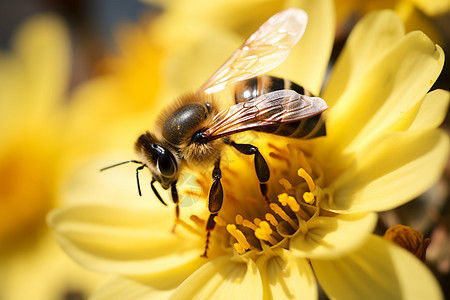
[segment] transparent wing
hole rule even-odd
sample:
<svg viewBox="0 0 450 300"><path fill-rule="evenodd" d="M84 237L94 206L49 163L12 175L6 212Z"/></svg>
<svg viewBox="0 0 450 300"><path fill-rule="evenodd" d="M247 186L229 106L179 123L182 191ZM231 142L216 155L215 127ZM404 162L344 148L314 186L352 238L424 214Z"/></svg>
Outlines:
<svg viewBox="0 0 450 300"><path fill-rule="evenodd" d="M254 77L258 75L263 74L273 69L283 62L288 56L291 50L303 35L307 24L308 16L302 9L290 8L276 14L269 19L262 25L244 43L206 83L199 89L209 94L222 90L228 85L238 81Z"/></svg>
<svg viewBox="0 0 450 300"><path fill-rule="evenodd" d="M262 95L251 100L239 103L219 112L214 118L211 125L203 132L203 136L208 140L213 140L221 137L239 132L271 125L284 124L298 121L312 117L325 111L328 107L325 101L318 97L310 97L299 94L292 90L279 90Z"/></svg>

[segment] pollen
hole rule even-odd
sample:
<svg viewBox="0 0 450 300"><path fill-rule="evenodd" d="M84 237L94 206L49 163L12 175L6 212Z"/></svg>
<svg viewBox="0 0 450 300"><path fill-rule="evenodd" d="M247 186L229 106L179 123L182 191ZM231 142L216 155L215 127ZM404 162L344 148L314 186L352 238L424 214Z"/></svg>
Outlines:
<svg viewBox="0 0 450 300"><path fill-rule="evenodd" d="M314 193L309 192L305 192L303 195L303 199L306 203L311 204L314 202L315 198L313 194Z"/></svg>
<svg viewBox="0 0 450 300"><path fill-rule="evenodd" d="M266 213L265 217L267 221L269 221L273 226L277 226L278 225L278 221L276 219L272 214L268 213Z"/></svg>
<svg viewBox="0 0 450 300"><path fill-rule="evenodd" d="M242 216L243 215L237 214L235 218L235 220L236 224L240 224L238 225L242 224L242 223L244 219Z"/></svg>
<svg viewBox="0 0 450 300"><path fill-rule="evenodd" d="M260 224L259 229L258 227L255 231L255 235L258 239L266 241L272 244L273 245L275 245L278 241L273 237L270 235L274 232L273 231L270 226L266 221L262 221Z"/></svg>
<svg viewBox="0 0 450 300"><path fill-rule="evenodd" d="M238 205L229 207L230 211L221 214L223 219L215 219L220 228L217 230L224 230L231 239L229 245L235 253L241 255L246 253L253 252L258 255L270 248L289 247L289 239L297 232L307 230L306 222L319 215L319 203L322 198L321 187L314 182L313 174L322 174L321 170L317 168L300 149L291 148L290 151L298 158L295 165L287 166L291 173L279 172L274 171L273 175L275 179L273 187L277 193L273 193L269 205L262 199L246 197L252 201L245 200ZM275 150L270 155L274 159L278 155L292 163L288 158L292 156L271 145ZM241 198L246 199L243 195L234 198L234 202ZM226 226L221 225L227 222Z"/></svg>
<svg viewBox="0 0 450 300"><path fill-rule="evenodd" d="M298 175L303 178L306 182L310 191L310 192L314 192L315 188L315 185L312 178L311 177L308 172L305 171L305 169L301 168L298 171Z"/></svg>
<svg viewBox="0 0 450 300"><path fill-rule="evenodd" d="M234 244L234 247L239 254L243 254L246 250L250 249L250 245L247 240L244 234L239 229L238 230L234 224L228 224L226 227L227 231L239 242Z"/></svg>
<svg viewBox="0 0 450 300"><path fill-rule="evenodd" d="M283 194L278 195L278 200L283 206L287 206L288 205L291 209L292 211L297 212L299 211L300 207L295 198L291 196L288 196L287 193L283 193Z"/></svg>

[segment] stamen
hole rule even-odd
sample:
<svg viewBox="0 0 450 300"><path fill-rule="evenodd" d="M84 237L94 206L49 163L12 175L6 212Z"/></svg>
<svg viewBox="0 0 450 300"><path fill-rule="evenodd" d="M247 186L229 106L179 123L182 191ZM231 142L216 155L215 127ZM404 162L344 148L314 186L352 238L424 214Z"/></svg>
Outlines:
<svg viewBox="0 0 450 300"><path fill-rule="evenodd" d="M278 195L278 201L284 206L286 206L287 205L287 201L288 197L287 193L283 193L283 194Z"/></svg>
<svg viewBox="0 0 450 300"><path fill-rule="evenodd" d="M222 227L227 225L227 223L219 216L215 216L214 218L214 222L215 221L217 225L222 226Z"/></svg>
<svg viewBox="0 0 450 300"><path fill-rule="evenodd" d="M178 219L175 220L175 224L178 225L179 225L190 232L194 234L199 235L201 236L202 234L201 232L193 227L182 220L178 218Z"/></svg>
<svg viewBox="0 0 450 300"><path fill-rule="evenodd" d="M301 166L305 169L308 174L312 174L312 169L310 165L307 161L305 156L303 152L299 152L299 161Z"/></svg>
<svg viewBox="0 0 450 300"><path fill-rule="evenodd" d="M292 188L292 184L287 180L285 178L281 178L279 181L279 183L283 186L285 190L290 190Z"/></svg>
<svg viewBox="0 0 450 300"><path fill-rule="evenodd" d="M258 228L255 224L248 220L243 220L241 225L248 228L252 229L254 231Z"/></svg>
<svg viewBox="0 0 450 300"><path fill-rule="evenodd" d="M205 227L205 220L202 219L195 215L191 215L190 218L190 220L196 224L197 226L202 228Z"/></svg>
<svg viewBox="0 0 450 300"><path fill-rule="evenodd" d="M287 205L291 208L292 211L297 212L299 211L300 207L295 198L291 196L288 196L287 193L283 193L283 194L278 195L278 199L280 203L284 206L288 206Z"/></svg>
<svg viewBox="0 0 450 300"><path fill-rule="evenodd" d="M256 231L255 229L255 235L258 239L267 241L273 245L277 244L277 240L270 235L274 232L273 231L270 227L269 223L265 222L267 221L262 221L260 224L260 229L259 227Z"/></svg>
<svg viewBox="0 0 450 300"><path fill-rule="evenodd" d="M282 208L275 203L271 203L270 206L271 209L284 220L290 224L293 228L297 228L297 226L293 220L284 212Z"/></svg>
<svg viewBox="0 0 450 300"><path fill-rule="evenodd" d="M235 250L239 253L237 254L241 254L241 255L245 253L247 251L240 245L242 244L236 243L233 244Z"/></svg>
<svg viewBox="0 0 450 300"><path fill-rule="evenodd" d="M298 171L298 175L303 178L306 182L310 191L310 192L314 192L315 188L315 185L312 178L311 177L305 170L306 169L300 168Z"/></svg>
<svg viewBox="0 0 450 300"><path fill-rule="evenodd" d="M306 203L311 204L314 202L315 198L313 194L314 193L309 192L305 192L303 195L303 199Z"/></svg>
<svg viewBox="0 0 450 300"><path fill-rule="evenodd" d="M235 218L235 220L236 224L237 224L241 225L244 219L242 215L238 214L237 214Z"/></svg>
<svg viewBox="0 0 450 300"><path fill-rule="evenodd" d="M244 251L250 249L250 245L247 240L244 234L239 229L238 230L234 224L228 224L226 227L228 232L237 240L239 247L238 245L237 247L235 242L234 247L238 253L242 254L246 252Z"/></svg>
<svg viewBox="0 0 450 300"><path fill-rule="evenodd" d="M254 224L257 226L259 226L262 221L261 219L257 218L254 219Z"/></svg>
<svg viewBox="0 0 450 300"><path fill-rule="evenodd" d="M311 215L310 215L301 208L300 208L298 212L297 212L301 219L304 220L309 220L311 217Z"/></svg>
<svg viewBox="0 0 450 300"><path fill-rule="evenodd" d="M266 213L265 217L267 221L269 221L273 226L277 226L278 224L278 223L276 219L272 214L268 213Z"/></svg>

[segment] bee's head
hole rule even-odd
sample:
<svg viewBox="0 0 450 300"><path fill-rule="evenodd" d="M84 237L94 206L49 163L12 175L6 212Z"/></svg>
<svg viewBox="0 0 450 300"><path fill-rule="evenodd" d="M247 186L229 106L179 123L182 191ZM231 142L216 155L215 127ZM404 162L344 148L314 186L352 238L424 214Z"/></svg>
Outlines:
<svg viewBox="0 0 450 300"><path fill-rule="evenodd" d="M159 182L164 189L168 189L172 183L178 179L178 161L176 158L176 153L171 149L159 141L150 133L146 132L138 138L135 144L135 149L137 153L151 172L154 179Z"/></svg>

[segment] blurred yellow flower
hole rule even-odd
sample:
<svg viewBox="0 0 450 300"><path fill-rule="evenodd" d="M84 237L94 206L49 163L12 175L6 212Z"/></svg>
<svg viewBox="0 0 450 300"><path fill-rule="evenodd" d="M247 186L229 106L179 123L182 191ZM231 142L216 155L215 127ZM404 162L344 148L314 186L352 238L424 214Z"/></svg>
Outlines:
<svg viewBox="0 0 450 300"><path fill-rule="evenodd" d="M383 9L390 9L395 10L405 25L406 31L420 30L429 36L433 41L442 43L443 39L442 35L432 18L450 12L450 0L435 0L431 1L417 0L378 0L374 1L352 0L335 0L337 19L339 24L345 26L345 22L351 22L362 17L368 12Z"/></svg>
<svg viewBox="0 0 450 300"><path fill-rule="evenodd" d="M272 173L269 185L270 208L260 194L252 162L229 151L225 154L230 165L223 167L224 204L212 235L207 259L200 256L204 247L204 227L208 212L203 201L182 205L181 219L175 233L171 232L174 211L160 206L154 198L149 202L129 194L135 183L127 168L116 169L98 179L93 167L77 174L74 186L67 191L67 197L83 199L83 203L70 204L53 211L47 218L59 243L75 261L92 270L118 274L100 286L92 295L92 299L223 299L258 299L299 298L316 299L318 294L316 279L329 297L341 299L373 298L442 299L437 282L422 263L405 250L372 234L377 218L375 212L391 209L409 201L427 189L440 177L449 152L449 137L437 129L447 111L449 93L441 90L429 91L443 68L444 52L421 32L406 33L400 20L392 11L381 11L367 16L355 27L321 94L331 108L326 112L328 136L308 141L275 139L261 135L252 141L266 157ZM331 1L291 1L205 2L197 16L191 6L180 0L170 2L166 13L154 23L150 35L159 49L164 49L162 81L173 91L162 91L158 98L163 102L164 96L198 87L220 64L239 44L243 36L255 30L267 17L287 6L301 7L309 14L309 23L304 37L285 63L272 72L290 78L318 94L321 88L333 40L333 9ZM205 194L210 185L210 175L197 174L199 194ZM190 188L187 183L180 188L185 191ZM249 23L240 23L245 15Z"/></svg>
<svg viewBox="0 0 450 300"><path fill-rule="evenodd" d="M60 19L50 15L44 15L31 18L19 28L12 42L12 52L0 52L0 135L2 143L0 150L0 257L1 271L0 299L59 299L71 293L87 294L98 281L97 275L84 270L69 260L54 241L45 223L45 214L58 204L57 192L59 188L61 174L64 168L62 161L64 147L62 126L65 113L64 101L69 82L70 54L68 33ZM27 288L23 287L23 282L27 282Z"/></svg>

